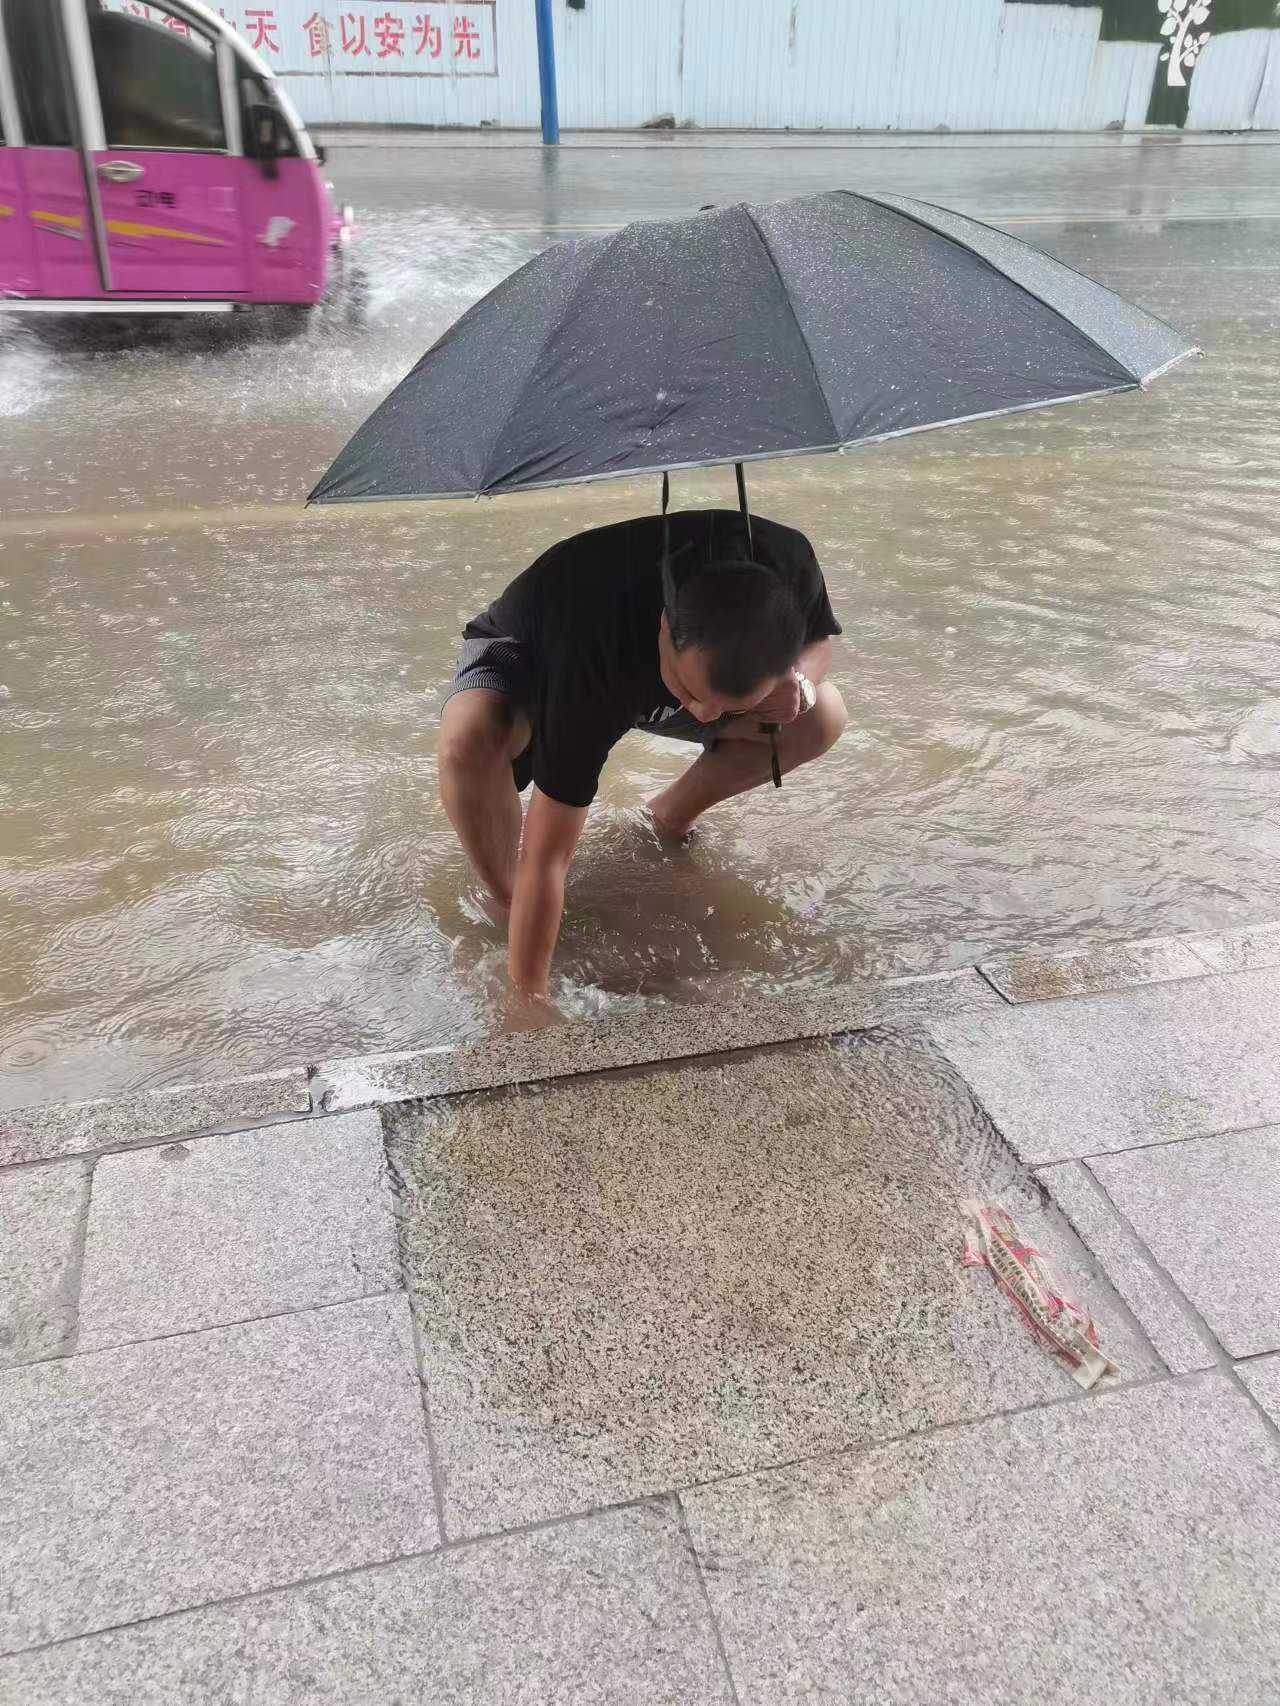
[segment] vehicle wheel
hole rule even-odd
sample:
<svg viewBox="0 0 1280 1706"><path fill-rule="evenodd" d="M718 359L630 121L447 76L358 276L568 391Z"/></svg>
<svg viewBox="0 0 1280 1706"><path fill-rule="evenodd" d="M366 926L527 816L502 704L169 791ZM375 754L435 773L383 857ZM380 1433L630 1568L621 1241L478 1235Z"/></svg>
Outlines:
<svg viewBox="0 0 1280 1706"><path fill-rule="evenodd" d="M301 303L271 304L262 311L263 328L267 336L278 341L285 342L302 336L312 324L316 309L310 305Z"/></svg>

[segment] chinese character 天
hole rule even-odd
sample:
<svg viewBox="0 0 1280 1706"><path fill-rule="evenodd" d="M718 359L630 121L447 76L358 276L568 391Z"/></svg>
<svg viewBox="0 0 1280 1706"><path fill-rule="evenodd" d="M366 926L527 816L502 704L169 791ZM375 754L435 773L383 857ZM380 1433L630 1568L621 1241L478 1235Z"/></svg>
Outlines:
<svg viewBox="0 0 1280 1706"><path fill-rule="evenodd" d="M244 16L244 28L250 47L256 50L279 53L280 49L276 33L278 25L273 8L246 9Z"/></svg>

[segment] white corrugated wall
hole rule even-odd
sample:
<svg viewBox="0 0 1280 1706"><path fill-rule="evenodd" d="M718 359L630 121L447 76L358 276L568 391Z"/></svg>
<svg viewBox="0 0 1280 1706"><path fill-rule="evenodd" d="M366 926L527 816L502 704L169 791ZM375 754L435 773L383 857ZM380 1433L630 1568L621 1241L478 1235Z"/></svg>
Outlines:
<svg viewBox="0 0 1280 1706"><path fill-rule="evenodd" d="M1159 44L1153 43L1099 41L1094 52L1082 115L1082 125L1069 127L1094 130L1143 128L1148 109L1153 81L1158 66Z"/></svg>
<svg viewBox="0 0 1280 1706"><path fill-rule="evenodd" d="M561 122L568 129L632 128L667 114L678 123L707 128L929 130L1084 130L1142 127L1158 65L1159 0L1152 0L1151 42L1100 42L1100 7L1001 0L584 0L581 9L553 0ZM284 78L304 116L313 121L536 127L539 114L534 0L224 0L224 11ZM1211 37L1191 78L1190 128L1239 128L1280 124L1280 30L1253 30Z"/></svg>
<svg viewBox="0 0 1280 1706"><path fill-rule="evenodd" d="M1199 130L1243 129L1250 127L1267 74L1269 58L1278 41L1277 31L1253 29L1211 38L1200 58L1191 81L1187 128Z"/></svg>

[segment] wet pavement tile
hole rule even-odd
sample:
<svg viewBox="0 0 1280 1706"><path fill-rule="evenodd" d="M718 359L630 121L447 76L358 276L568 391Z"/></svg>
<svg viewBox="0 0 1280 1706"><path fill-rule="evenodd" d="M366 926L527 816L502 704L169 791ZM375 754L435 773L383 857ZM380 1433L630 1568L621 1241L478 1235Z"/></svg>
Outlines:
<svg viewBox="0 0 1280 1706"><path fill-rule="evenodd" d="M1089 1164L1108 1194L1233 1358L1280 1349L1280 1127L1265 1131L1236 1133L1097 1158Z"/></svg>
<svg viewBox="0 0 1280 1706"><path fill-rule="evenodd" d="M1273 1355L1237 1365L1236 1371L1256 1400L1270 1416L1276 1427L1280 1430L1280 1355Z"/></svg>
<svg viewBox="0 0 1280 1706"><path fill-rule="evenodd" d="M82 1351L386 1292L400 1286L394 1224L378 1116L365 1113L267 1126L260 1129L103 1156L94 1169L81 1292L78 1349Z"/></svg>
<svg viewBox="0 0 1280 1706"><path fill-rule="evenodd" d="M1110 1200L1084 1163L1073 1161L1038 1170L1039 1178L1143 1328L1169 1370L1178 1374L1208 1368L1221 1361L1220 1349L1198 1323L1174 1287L1120 1218Z"/></svg>
<svg viewBox="0 0 1280 1706"><path fill-rule="evenodd" d="M0 1663L0 1697L30 1706L62 1706L73 1699L101 1706L167 1706L176 1701L252 1701L255 1706L305 1706L429 1700L432 1706L510 1706L516 1702L569 1706L729 1706L731 1694L695 1566L672 1503L644 1506L412 1560L79 1640Z"/></svg>
<svg viewBox="0 0 1280 1706"><path fill-rule="evenodd" d="M75 1330L75 1263L79 1247L79 1231L89 1188L88 1172L80 1162L0 1171L0 1368L54 1354L67 1345Z"/></svg>
<svg viewBox="0 0 1280 1706"><path fill-rule="evenodd" d="M0 1511L0 1653L431 1547L437 1539L429 1462L407 1304L396 1295L32 1365L0 1375L0 1462L4 1463L5 1495Z"/></svg>
<svg viewBox="0 0 1280 1706"><path fill-rule="evenodd" d="M1266 967L1280 966L1280 924L1270 924L1214 935L1187 938L1188 945L1211 971L1234 972Z"/></svg>
<svg viewBox="0 0 1280 1706"><path fill-rule="evenodd" d="M406 1279L416 1309L449 1537L485 1532L828 1449L1075 1392L1067 1369L1044 1352L984 1270L962 1271L960 1198L998 1192L1093 1304L1107 1347L1130 1375L1161 1366L1063 1222L1041 1214L1039 1189L1020 1172L954 1072L926 1045L883 1032L848 1039L443 1100L387 1113L388 1151L397 1183Z"/></svg>
<svg viewBox="0 0 1280 1706"><path fill-rule="evenodd" d="M742 1706L835 1700L881 1706L985 1700L1059 1706L1104 1699L1112 1706L1150 1706L1158 1700L1212 1706L1271 1706L1280 1692L1280 1464L1274 1436L1229 1378L1212 1374L1036 1411L727 1482L682 1495Z"/></svg>
<svg viewBox="0 0 1280 1706"><path fill-rule="evenodd" d="M1052 953L1023 953L982 961L979 970L1012 1002L1034 1001L1123 989L1150 983L1205 976L1206 967L1186 945L1174 938Z"/></svg>
<svg viewBox="0 0 1280 1706"><path fill-rule="evenodd" d="M460 1048L438 1047L329 1061L317 1067L313 1081L319 1105L332 1110L421 1097L444 1095L773 1044L875 1026L921 1024L933 1018L1002 1008L1004 1002L976 972L964 970L885 983L844 984L812 996L751 997L701 1006L672 1004L594 1024L575 1024L504 1036Z"/></svg>
<svg viewBox="0 0 1280 1706"><path fill-rule="evenodd" d="M302 1067L197 1085L176 1086L117 1097L70 1103L52 1103L0 1112L0 1163L27 1161L98 1150L176 1134L189 1133L278 1114L309 1112L311 1104L306 1070Z"/></svg>
<svg viewBox="0 0 1280 1706"><path fill-rule="evenodd" d="M1280 1118L1280 970L1261 970L1232 976L1196 979L1063 1002L1007 1008L999 1016L976 1015L934 1022L929 1029L971 1085L1003 1135L1027 1162L1045 1163L1120 1150L1143 1143L1261 1125Z"/></svg>

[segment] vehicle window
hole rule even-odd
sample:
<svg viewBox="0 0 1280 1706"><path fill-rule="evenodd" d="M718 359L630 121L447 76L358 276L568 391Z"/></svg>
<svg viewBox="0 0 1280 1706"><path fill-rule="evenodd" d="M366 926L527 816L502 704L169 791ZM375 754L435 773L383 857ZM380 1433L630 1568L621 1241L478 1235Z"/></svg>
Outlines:
<svg viewBox="0 0 1280 1706"><path fill-rule="evenodd" d="M295 157L300 152L291 125L281 111L269 83L242 65L237 67L241 112L241 120L244 154L257 159L262 152L262 127L254 115L254 108L258 109L259 117L263 108L268 108L277 113L275 157Z"/></svg>
<svg viewBox="0 0 1280 1706"><path fill-rule="evenodd" d="M69 147L74 142L65 85L60 42L51 21L47 0L3 0L3 23L25 144L33 146Z"/></svg>
<svg viewBox="0 0 1280 1706"><path fill-rule="evenodd" d="M148 0L142 16L105 7L100 0L88 0L90 33L107 147L225 150L226 144L214 43L178 15Z"/></svg>

